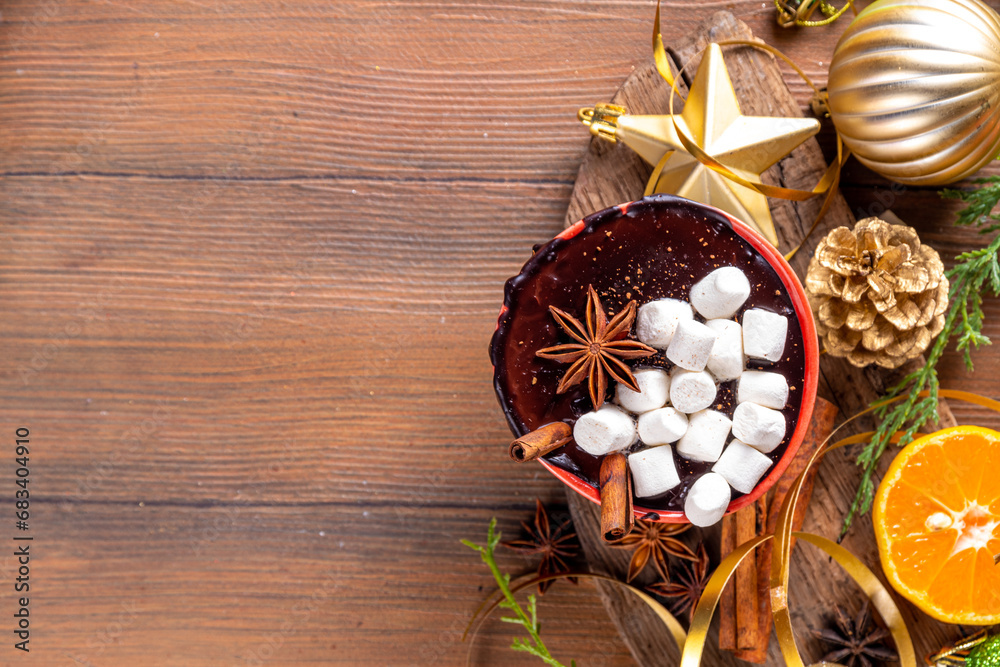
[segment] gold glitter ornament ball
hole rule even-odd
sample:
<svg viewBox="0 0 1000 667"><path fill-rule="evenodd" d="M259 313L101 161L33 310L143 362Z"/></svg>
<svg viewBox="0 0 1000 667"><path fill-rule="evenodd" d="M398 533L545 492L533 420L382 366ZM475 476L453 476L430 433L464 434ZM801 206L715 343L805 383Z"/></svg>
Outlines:
<svg viewBox="0 0 1000 667"><path fill-rule="evenodd" d="M942 185L970 176L995 157L1000 149L1000 16L981 0L876 0L856 17L839 40L830 67L828 88L830 116L845 144L865 166L892 180L911 185Z"/></svg>
<svg viewBox="0 0 1000 667"><path fill-rule="evenodd" d="M915 230L905 225L894 225L877 218L867 218L858 222L853 230L843 226L832 230L818 245L807 271L805 288L816 319L817 331L829 355L846 358L853 365L861 367L873 364L892 369L923 353L944 325L944 314L948 304L949 283L944 273L944 265L935 249L921 243Z"/></svg>

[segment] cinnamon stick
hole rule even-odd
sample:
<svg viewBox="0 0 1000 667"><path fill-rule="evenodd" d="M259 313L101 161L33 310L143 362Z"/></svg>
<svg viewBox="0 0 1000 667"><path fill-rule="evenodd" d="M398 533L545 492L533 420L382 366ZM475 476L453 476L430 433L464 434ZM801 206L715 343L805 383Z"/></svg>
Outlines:
<svg viewBox="0 0 1000 667"><path fill-rule="evenodd" d="M510 446L509 453L512 460L519 462L531 461L569 443L572 438L572 428L564 422L555 422L543 426L513 441Z"/></svg>
<svg viewBox="0 0 1000 667"><path fill-rule="evenodd" d="M609 543L619 541L631 532L634 524L634 512L633 514L631 479L628 471L627 458L624 454L616 453L605 456L601 463L600 472L601 516L601 529L604 540Z"/></svg>
<svg viewBox="0 0 1000 667"><path fill-rule="evenodd" d="M737 569L732 580L726 587L720 600L720 648L731 651L754 648L761 643L760 635L762 628L759 617L761 612L757 599L759 593L757 561L757 550L747 556ZM763 533L766 523L766 498L761 498L754 504L723 518L720 553L724 557L735 550L737 546Z"/></svg>
<svg viewBox="0 0 1000 667"><path fill-rule="evenodd" d="M719 629L719 645L721 649L731 651L737 650L737 618L736 587L731 581L723 590L719 605L720 624ZM721 538L720 551L722 559L733 551L738 545L736 538L736 514L730 514L723 517L721 525Z"/></svg>
<svg viewBox="0 0 1000 667"><path fill-rule="evenodd" d="M735 586L737 611L736 615L737 625L737 645L739 649L755 649L760 643L759 635L760 627L758 616L759 611L758 598L758 576L756 551L742 562L735 572ZM756 503L736 512L736 541L739 546L757 536L757 508Z"/></svg>
<svg viewBox="0 0 1000 667"><path fill-rule="evenodd" d="M810 425L798 452L781 478L772 490L766 513L766 522L761 533L774 531L783 504L796 478L801 474L809 460L833 430L838 408L824 399L817 397ZM757 548L757 596L759 629L758 634L759 642L756 647L734 651L735 657L750 662L761 664L766 663L772 625L772 618L770 606L770 579L772 544L770 540ZM815 476L818 468L814 467L805 479L793 519L793 530L801 530L812 494Z"/></svg>

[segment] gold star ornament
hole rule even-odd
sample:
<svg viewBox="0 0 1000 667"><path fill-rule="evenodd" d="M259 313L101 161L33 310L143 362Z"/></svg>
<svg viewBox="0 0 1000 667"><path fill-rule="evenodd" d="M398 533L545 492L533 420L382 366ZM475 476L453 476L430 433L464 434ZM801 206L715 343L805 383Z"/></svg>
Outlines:
<svg viewBox="0 0 1000 667"><path fill-rule="evenodd" d="M612 141L621 141L652 165L657 165L667 156L654 191L674 194L714 206L753 226L775 246L778 240L765 196L717 172L689 153L677 133L678 127L705 153L745 180L759 182L760 174L809 138L818 133L820 125L817 119L742 116L733 85L725 65L720 45L712 43L706 50L688 94L682 113L673 115L629 115L624 108L610 105L581 110L579 118L591 128L591 133Z"/></svg>

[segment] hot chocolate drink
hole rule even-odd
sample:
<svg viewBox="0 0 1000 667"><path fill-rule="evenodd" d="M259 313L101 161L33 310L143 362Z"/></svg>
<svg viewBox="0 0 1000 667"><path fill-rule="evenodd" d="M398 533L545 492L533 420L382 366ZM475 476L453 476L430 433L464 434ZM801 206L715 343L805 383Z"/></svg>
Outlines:
<svg viewBox="0 0 1000 667"><path fill-rule="evenodd" d="M637 507L652 511L686 513L687 519L701 526L716 522L730 503L752 490L784 455L796 433L806 391L807 352L800 319L788 286L766 257L734 229L730 218L714 209L676 197L660 195L591 215L536 251L519 274L506 283L504 305L491 346L496 392L513 433L519 437L558 421L572 428L573 438L543 458L597 487L602 457L614 452L627 455ZM588 330L602 322L613 333L604 352ZM584 366L591 352L607 371L596 381Z"/></svg>

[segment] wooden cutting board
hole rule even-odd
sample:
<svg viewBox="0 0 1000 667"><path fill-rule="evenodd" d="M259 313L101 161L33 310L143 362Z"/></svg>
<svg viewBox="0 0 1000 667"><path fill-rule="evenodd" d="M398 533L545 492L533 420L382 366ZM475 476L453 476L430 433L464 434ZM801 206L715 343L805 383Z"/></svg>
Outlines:
<svg viewBox="0 0 1000 667"><path fill-rule="evenodd" d="M810 629L824 627L834 604L841 603L852 613L858 610L864 598L853 582L820 552L805 544L796 548L790 577L790 603L799 646L807 665L816 661L830 649L813 637ZM651 168L625 146L594 138L581 166L566 217L567 226L592 212L641 197ZM744 115L791 117L802 115L770 54L744 47L724 47L725 59ZM598 590L608 612L639 665L657 666L677 664L680 654L655 616L640 602L617 587L598 582ZM833 452L821 465L804 530L836 538L860 477L851 452ZM819 394L839 407L841 416L853 415L881 395L895 376L876 369L859 370L842 360L823 355ZM567 490L568 501L588 561L592 569L624 579L630 553L605 546L600 536L598 506ZM748 27L728 12L717 12L690 36L666 48L676 70L686 66L681 92L696 72L703 48L711 41L754 38ZM635 70L611 100L635 114L667 114L669 89L650 61ZM811 190L827 167L816 139L810 139L764 174L763 182ZM782 253L792 249L804 238L821 204L820 197L801 203L772 199L770 203ZM964 633L961 628L932 621L896 595L919 654L924 656ZM827 215L791 263L801 280L816 244L830 228L854 225L854 217L839 193ZM881 573L870 516L858 518L844 544L876 572ZM749 665L718 649L716 618L702 665ZM701 532L715 561L718 556L719 526ZM777 642L772 637L767 665L784 665ZM949 410L942 404L942 427L955 424ZM680 99L675 100L675 112L683 108ZM855 430L870 428L871 424L860 423Z"/></svg>

